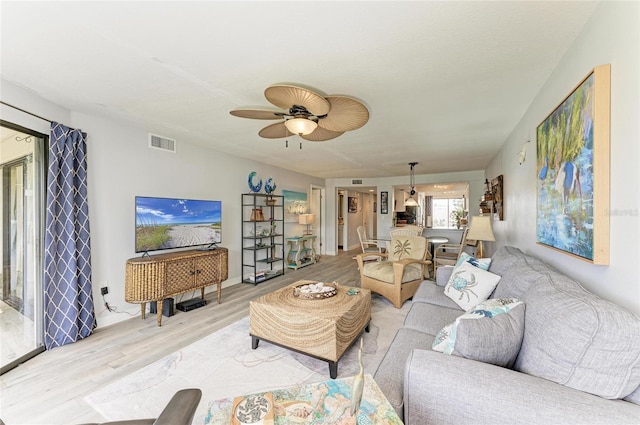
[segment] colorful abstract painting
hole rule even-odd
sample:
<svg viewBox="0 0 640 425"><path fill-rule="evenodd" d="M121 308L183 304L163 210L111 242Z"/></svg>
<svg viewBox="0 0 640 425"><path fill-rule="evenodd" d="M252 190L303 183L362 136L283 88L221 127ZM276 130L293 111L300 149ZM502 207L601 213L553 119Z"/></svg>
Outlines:
<svg viewBox="0 0 640 425"><path fill-rule="evenodd" d="M307 211L307 194L305 193L285 190L283 190L282 193L284 197L284 218L285 222L298 222L298 214L305 214Z"/></svg>
<svg viewBox="0 0 640 425"><path fill-rule="evenodd" d="M596 183L596 163L594 157L598 151L594 134L595 121L595 74L591 73L537 128L537 242L564 251L590 261L594 261L595 220L596 216L594 198Z"/></svg>

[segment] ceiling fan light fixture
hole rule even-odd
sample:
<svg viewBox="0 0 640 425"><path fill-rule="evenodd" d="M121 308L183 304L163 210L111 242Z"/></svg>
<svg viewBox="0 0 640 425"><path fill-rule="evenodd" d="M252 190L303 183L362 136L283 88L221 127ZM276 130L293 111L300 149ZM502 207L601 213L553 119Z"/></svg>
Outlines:
<svg viewBox="0 0 640 425"><path fill-rule="evenodd" d="M317 128L318 124L310 119L298 117L286 120L284 124L289 131L294 134L301 135L307 135L313 132Z"/></svg>

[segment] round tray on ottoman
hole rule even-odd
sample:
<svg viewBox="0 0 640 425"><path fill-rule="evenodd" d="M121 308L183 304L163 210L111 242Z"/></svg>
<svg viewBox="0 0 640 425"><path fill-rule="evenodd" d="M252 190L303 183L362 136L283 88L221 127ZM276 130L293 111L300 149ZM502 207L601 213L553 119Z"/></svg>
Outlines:
<svg viewBox="0 0 640 425"><path fill-rule="evenodd" d="M337 284L335 283L326 284L326 283L319 282L317 283L309 283L301 285L298 285L293 288L293 292L294 296L300 299L312 300L316 300L329 298L335 296L337 293Z"/></svg>

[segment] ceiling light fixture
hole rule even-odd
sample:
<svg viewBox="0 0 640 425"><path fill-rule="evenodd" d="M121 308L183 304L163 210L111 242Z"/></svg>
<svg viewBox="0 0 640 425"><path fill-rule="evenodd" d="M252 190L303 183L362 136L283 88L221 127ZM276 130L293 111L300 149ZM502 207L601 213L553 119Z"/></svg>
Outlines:
<svg viewBox="0 0 640 425"><path fill-rule="evenodd" d="M404 206L418 206L418 205L417 201L412 197L414 196L416 192L414 188L415 187L414 166L418 164L418 162L411 162L410 164L409 162L410 168L410 187L411 185L410 197L405 201Z"/></svg>
<svg viewBox="0 0 640 425"><path fill-rule="evenodd" d="M316 129L318 125L316 122L306 118L298 117L286 120L284 124L289 132L301 136L310 134Z"/></svg>

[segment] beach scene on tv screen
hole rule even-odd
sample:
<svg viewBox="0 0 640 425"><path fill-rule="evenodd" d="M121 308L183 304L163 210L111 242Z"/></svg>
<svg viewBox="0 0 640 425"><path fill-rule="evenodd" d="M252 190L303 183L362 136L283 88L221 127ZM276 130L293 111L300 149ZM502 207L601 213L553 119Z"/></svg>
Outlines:
<svg viewBox="0 0 640 425"><path fill-rule="evenodd" d="M140 252L175 248L208 244L221 242L221 202L196 200L142 197L136 197L136 252Z"/></svg>

